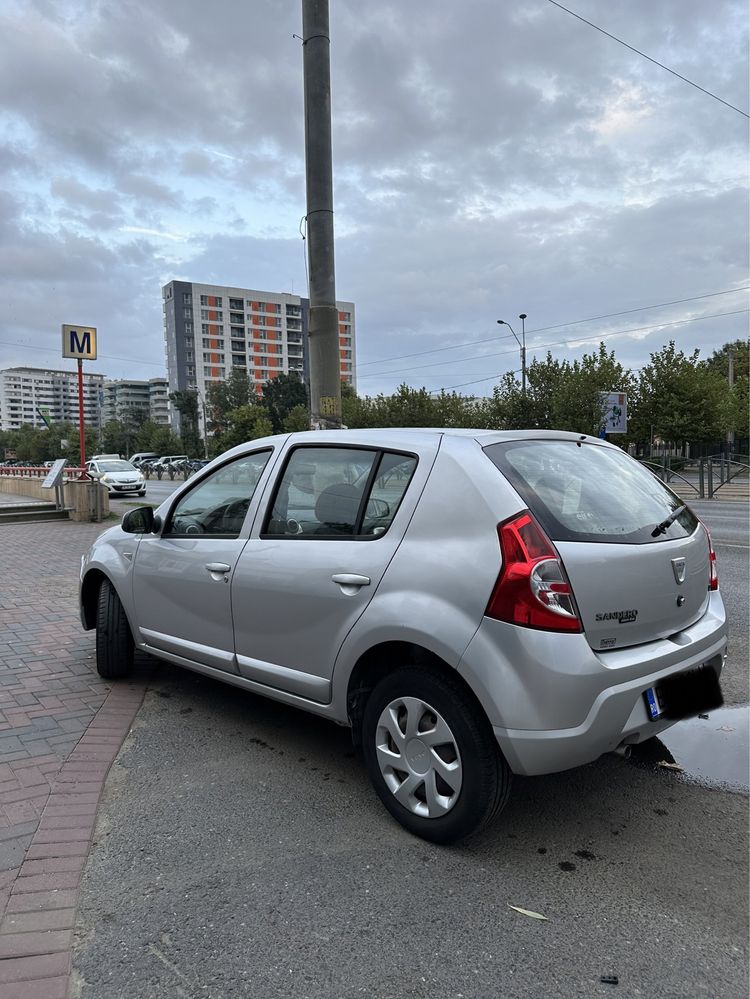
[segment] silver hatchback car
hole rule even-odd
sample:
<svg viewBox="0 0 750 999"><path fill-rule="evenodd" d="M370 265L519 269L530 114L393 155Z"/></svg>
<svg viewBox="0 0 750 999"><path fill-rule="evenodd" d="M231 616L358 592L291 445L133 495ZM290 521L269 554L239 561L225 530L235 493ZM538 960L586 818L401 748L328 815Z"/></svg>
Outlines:
<svg viewBox="0 0 750 999"><path fill-rule="evenodd" d="M96 630L97 668L105 678L128 675L135 649L350 726L378 796L395 818L413 833L436 842L451 842L483 826L507 801L512 774L545 774L577 766L655 736L678 719L721 704L719 678L726 652L726 623L709 533L680 499L621 449L596 438L567 433L383 429L282 435L248 442L214 460L158 507L135 509L99 537L82 561L80 594L82 626Z"/></svg>

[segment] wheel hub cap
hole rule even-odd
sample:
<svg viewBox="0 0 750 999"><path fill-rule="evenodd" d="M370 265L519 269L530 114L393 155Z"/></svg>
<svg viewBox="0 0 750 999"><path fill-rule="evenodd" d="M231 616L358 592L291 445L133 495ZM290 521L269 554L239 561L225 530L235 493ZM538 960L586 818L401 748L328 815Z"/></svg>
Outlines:
<svg viewBox="0 0 750 999"><path fill-rule="evenodd" d="M426 818L436 818L444 815L453 808L459 798L463 781L462 763L455 736L444 718L428 703L417 697L400 697L390 702L381 713L376 730L376 750L379 767L386 785L402 805L414 814Z"/></svg>
<svg viewBox="0 0 750 999"><path fill-rule="evenodd" d="M430 759L428 747L419 739L413 739L407 744L406 751L406 760L412 771L418 774L426 774L430 768Z"/></svg>

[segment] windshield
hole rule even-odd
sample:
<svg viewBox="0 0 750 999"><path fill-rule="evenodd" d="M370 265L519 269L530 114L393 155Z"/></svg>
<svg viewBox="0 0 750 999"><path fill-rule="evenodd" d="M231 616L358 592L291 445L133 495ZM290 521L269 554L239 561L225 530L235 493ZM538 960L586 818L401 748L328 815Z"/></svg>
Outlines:
<svg viewBox="0 0 750 999"><path fill-rule="evenodd" d="M628 543L647 543L685 537L693 533L698 523L697 519L686 507L656 539L652 533L656 527L683 505L682 501L636 461L621 451L599 445L570 441L530 440L491 445L484 452L511 482L553 541Z"/></svg>
<svg viewBox="0 0 750 999"><path fill-rule="evenodd" d="M99 471L104 472L119 472L136 471L135 467L130 462L123 460L109 460L97 462Z"/></svg>

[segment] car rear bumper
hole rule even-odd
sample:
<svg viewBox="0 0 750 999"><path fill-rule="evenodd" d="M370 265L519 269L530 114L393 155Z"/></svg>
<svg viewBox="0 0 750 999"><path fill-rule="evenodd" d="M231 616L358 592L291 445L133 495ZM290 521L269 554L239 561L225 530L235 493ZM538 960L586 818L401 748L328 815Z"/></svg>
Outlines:
<svg viewBox="0 0 750 999"><path fill-rule="evenodd" d="M485 708L499 744L513 772L530 776L555 772L585 764L625 743L637 743L659 733L673 723L665 720L650 721L643 692L670 675L708 664L720 673L727 649L725 610L718 591L711 594L707 611L697 623L670 638L607 653L594 653L582 635L560 635L520 628L485 618L459 664L459 672L469 682Z"/></svg>

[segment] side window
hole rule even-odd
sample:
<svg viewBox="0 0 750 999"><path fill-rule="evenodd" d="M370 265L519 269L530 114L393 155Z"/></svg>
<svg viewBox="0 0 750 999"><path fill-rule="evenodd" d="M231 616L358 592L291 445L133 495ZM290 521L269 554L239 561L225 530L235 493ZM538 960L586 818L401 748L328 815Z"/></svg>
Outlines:
<svg viewBox="0 0 750 999"><path fill-rule="evenodd" d="M266 529L267 534L294 536L353 536L363 499L378 452L347 448L331 447L327 448L299 448L292 452L279 485Z"/></svg>
<svg viewBox="0 0 750 999"><path fill-rule="evenodd" d="M396 512L416 464L416 459L412 457L356 448L332 447L326 448L302 447L293 451L282 476L263 532L269 535L292 537L377 537L387 530Z"/></svg>
<svg viewBox="0 0 750 999"><path fill-rule="evenodd" d="M225 537L238 537L252 497L271 452L263 451L243 457L221 467L180 499L173 510L171 517L163 536L221 535Z"/></svg>
<svg viewBox="0 0 750 999"><path fill-rule="evenodd" d="M388 529L397 511L417 463L414 457L386 452L381 457L365 510L361 533L366 536L379 536Z"/></svg>

